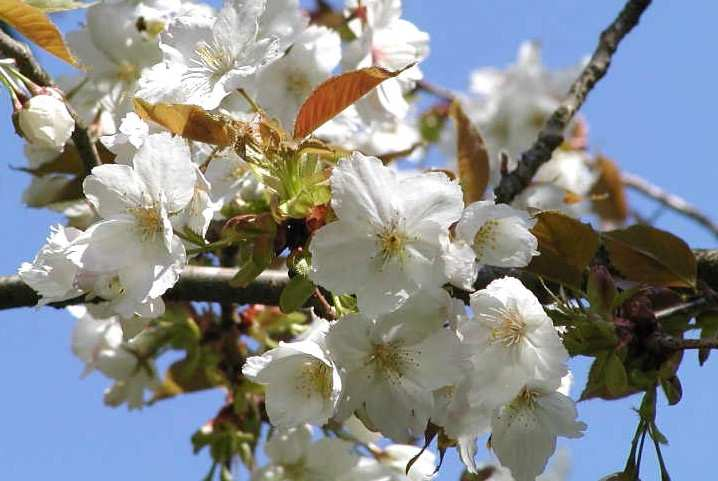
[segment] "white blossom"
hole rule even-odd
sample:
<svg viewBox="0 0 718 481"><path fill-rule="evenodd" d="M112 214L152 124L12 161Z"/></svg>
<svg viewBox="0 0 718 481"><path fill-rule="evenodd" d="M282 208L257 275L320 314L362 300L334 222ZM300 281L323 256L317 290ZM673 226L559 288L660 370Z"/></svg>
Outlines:
<svg viewBox="0 0 718 481"><path fill-rule="evenodd" d="M559 382L568 371L566 365L568 355L551 321L534 295L517 278L505 277L491 282L487 287L472 294L470 298L474 317L459 324L458 329L463 343L473 348L474 379L477 387L471 395L473 403L485 402L491 407L504 404L514 398L527 382L538 380Z"/></svg>
<svg viewBox="0 0 718 481"><path fill-rule="evenodd" d="M116 155L115 160L117 164L131 165L132 159L138 150L150 134L150 126L135 113L131 112L123 117L116 133L112 135L103 136L101 140L106 147Z"/></svg>
<svg viewBox="0 0 718 481"><path fill-rule="evenodd" d="M423 60L428 54L429 35L416 27L413 23L401 18L402 6L401 0L375 0L359 2L352 0L347 3L348 11L355 11L360 7L365 11L359 18L349 23L357 38L346 46L342 60L343 67L347 70L376 66L393 71L398 71ZM416 81L422 78L421 72L417 66L413 66L394 78L385 81L356 104L357 109L367 121L397 118L402 120L408 112L409 106L403 95L407 91L413 87Z"/></svg>
<svg viewBox="0 0 718 481"><path fill-rule="evenodd" d="M586 427L585 423L576 420L577 414L575 403L568 397L556 390L557 383L529 383L512 402L496 410L492 420L492 429L491 446L502 464L510 469L515 481L534 481L536 477L543 472L550 456L555 452L557 436L572 438L581 437Z"/></svg>
<svg viewBox="0 0 718 481"><path fill-rule="evenodd" d="M60 225L52 225L46 242L34 259L32 263L22 263L18 271L20 278L40 295L39 305L66 300L82 295L83 291L76 285L75 280L79 267L71 260L68 250L69 245L83 234L80 230L70 227L66 228Z"/></svg>
<svg viewBox="0 0 718 481"><path fill-rule="evenodd" d="M530 262L532 257L539 254L537 250L538 242L536 238L530 231L537 221L531 218L528 213L502 204L496 205L491 201L480 201L471 204L464 209L462 216L456 227L456 238L472 246L476 255L476 260L479 264L500 267L526 267Z"/></svg>
<svg viewBox="0 0 718 481"><path fill-rule="evenodd" d="M422 151L420 147L421 137L416 125L418 121L410 115L405 118L395 118L376 120L367 120L360 115L354 104L318 128L313 134L330 143L342 146L350 150L357 150L367 155L379 155L407 151L414 148L414 152L409 156L407 160L415 160L421 157Z"/></svg>
<svg viewBox="0 0 718 481"><path fill-rule="evenodd" d="M97 319L89 313L85 306L69 306L68 310L77 320L73 330L71 343L72 351L85 365L83 376L89 374L96 366L100 353L105 350L113 350L119 348L123 339L122 328L117 318Z"/></svg>
<svg viewBox="0 0 718 481"><path fill-rule="evenodd" d="M18 114L18 123L23 136L32 144L62 152L75 127L75 123L64 102L58 95L48 93L34 96L28 100Z"/></svg>
<svg viewBox="0 0 718 481"><path fill-rule="evenodd" d="M180 232L187 230L191 231L195 235L201 238L205 237L211 221L215 214L221 207L221 203L215 202L211 199L211 186L198 166L194 165L196 179L193 196L183 209L174 215L171 220L173 228Z"/></svg>
<svg viewBox="0 0 718 481"><path fill-rule="evenodd" d="M279 56L278 41L275 37L258 37L260 17L265 9L265 0L239 0L226 2L215 19L200 15L177 17L170 24L166 32L161 35L161 46L163 53L163 62L156 65L142 76L138 96L150 101L170 101L195 104L207 109L215 109L227 95L241 87L249 87L248 83L261 68Z"/></svg>
<svg viewBox="0 0 718 481"><path fill-rule="evenodd" d="M331 327L327 339L327 346L342 375L344 390L338 418L342 419L355 412L369 425L394 440L404 442L424 432L434 406L433 391L451 384L458 378L462 360L458 339L453 331L442 327L449 313L445 297L439 293L424 292L393 313L374 319L358 314L344 316Z"/></svg>
<svg viewBox="0 0 718 481"><path fill-rule="evenodd" d="M545 68L541 60L540 46L535 42L523 42L519 48L517 59L515 63L503 69L488 67L474 71L471 76L470 95L462 97L462 106L469 117L477 126L482 134L489 152L490 164L490 187L497 185L501 176L501 152L507 152L509 161L506 168L513 170L521 153L530 147L547 118L558 106L569 87L580 71L582 64L567 69L554 71ZM443 144L447 146L447 151L455 152L455 130L451 128L446 130Z"/></svg>
<svg viewBox="0 0 718 481"><path fill-rule="evenodd" d="M590 192L598 177L598 173L591 169L589 156L586 152L573 150L556 150L550 161L540 167L529 186L514 199L513 206L520 208L530 208L542 210L558 210L568 215L576 217L588 212L590 205Z"/></svg>
<svg viewBox="0 0 718 481"><path fill-rule="evenodd" d="M265 448L270 464L252 473L251 481L304 481L308 480L317 481L335 481L340 480L349 473L355 470L359 462L359 456L352 451L352 443L334 438L323 438L313 443L311 441L312 432L308 426L300 426L295 428L283 429L276 429L267 442Z"/></svg>
<svg viewBox="0 0 718 481"><path fill-rule="evenodd" d="M274 37L279 40L279 50L284 51L295 42L296 38L302 33L309 23L309 17L306 11L301 8L299 0L269 0L259 22L259 38Z"/></svg>
<svg viewBox="0 0 718 481"><path fill-rule="evenodd" d="M311 242L312 264L311 278L317 283L335 292L356 293L360 310L367 316L389 311L401 305L408 296L422 288L440 287L448 280L442 265L442 254L448 242L448 227L460 217L463 203L460 187L442 173L425 173L400 178L396 172L382 165L379 159L355 153L350 158L340 161L331 176L332 199L331 204L339 220L329 224L316 232Z"/></svg>
<svg viewBox="0 0 718 481"><path fill-rule="evenodd" d="M412 445L394 444L390 444L382 449L378 461L392 472L392 481L426 481L433 478L436 470L436 459L434 454L427 449L420 453L421 448ZM420 455L414 463L408 473L406 472L407 463L417 455Z"/></svg>
<svg viewBox="0 0 718 481"><path fill-rule="evenodd" d="M255 356L248 358L242 370L244 375L255 382L266 385L266 408L271 424L281 428L292 427L306 423L322 425L333 415L341 390L341 379L332 361L320 345L312 340L284 343L260 356Z"/></svg>
<svg viewBox="0 0 718 481"><path fill-rule="evenodd" d="M156 377L153 362L146 360L140 363L136 355L128 350L124 344L116 349L107 349L100 351L96 363L97 369L107 376L115 380L114 384L105 391L104 400L107 405L116 406L126 403L129 409L140 409L145 403L145 391L154 389L160 384Z"/></svg>
<svg viewBox="0 0 718 481"><path fill-rule="evenodd" d="M85 194L103 220L90 227L86 233L86 247L81 256L82 269L94 273L115 274L120 289L115 300L118 313L129 318L148 298L157 299L176 282L186 261L185 248L174 232L168 215L180 212L191 201L195 191L196 174L195 166L191 163L187 146L180 138L173 138L168 134L156 134L149 137L134 157L132 166L112 164L95 167L84 182Z"/></svg>
<svg viewBox="0 0 718 481"><path fill-rule="evenodd" d="M102 307L90 306L74 306L67 308L77 320L72 336L72 351L85 365L83 377L95 369L114 381L113 385L105 391L105 403L114 407L125 402L131 410L144 406L145 390L157 387L158 381L155 376L155 369L152 361L148 359L140 361L136 353L139 347L134 336L147 326L144 319L136 318L123 321L117 317L107 314Z"/></svg>
<svg viewBox="0 0 718 481"><path fill-rule="evenodd" d="M72 102L87 123L93 122L98 115L109 115L116 122L125 114L132 111L131 101L137 86L137 81L145 70L162 60L162 55L159 45L159 35L174 16L209 14L211 7L178 0L150 0L146 1L121 0L94 4L88 8L84 28L68 33L67 42L82 64L88 67L87 76L66 91L73 91ZM115 128L109 128L102 133L111 133Z"/></svg>

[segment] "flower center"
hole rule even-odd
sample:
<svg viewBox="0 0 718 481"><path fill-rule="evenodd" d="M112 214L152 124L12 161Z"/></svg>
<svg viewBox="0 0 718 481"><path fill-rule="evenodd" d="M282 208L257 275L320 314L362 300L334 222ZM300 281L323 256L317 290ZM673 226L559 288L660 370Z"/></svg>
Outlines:
<svg viewBox="0 0 718 481"><path fill-rule="evenodd" d="M295 70L286 73L286 88L288 92L299 98L304 98L311 90L311 85L308 78L303 72Z"/></svg>
<svg viewBox="0 0 718 481"><path fill-rule="evenodd" d="M151 206L149 207L133 207L128 209L131 214L133 215L136 221L136 226L139 232L140 236L144 241L153 240L163 231L163 219L159 208L155 206Z"/></svg>
<svg viewBox="0 0 718 481"><path fill-rule="evenodd" d="M398 230L395 226L392 226L387 229L377 234L378 245L381 257L384 264L392 260L397 258L401 260L405 253L406 244L408 239L404 233Z"/></svg>
<svg viewBox="0 0 718 481"><path fill-rule="evenodd" d="M306 473L306 468L304 460L301 460L297 462L292 464L286 464L282 465L283 471L283 479L295 481L304 481Z"/></svg>
<svg viewBox="0 0 718 481"><path fill-rule="evenodd" d="M535 405L537 397L539 397L539 392L531 390L526 385L516 397L511 404L515 409L524 407L526 408L533 409Z"/></svg>
<svg viewBox="0 0 718 481"><path fill-rule="evenodd" d="M477 257L477 261L480 262L488 249L495 250L497 247L497 236L496 230L499 225L499 221L495 219L490 219L483 224L475 235L474 242L474 249Z"/></svg>
<svg viewBox="0 0 718 481"><path fill-rule="evenodd" d="M235 58L231 50L225 47L220 45L215 41L209 43L201 41L195 50L197 58L193 60L202 67L211 73L211 78L214 80L219 78L233 68Z"/></svg>
<svg viewBox="0 0 718 481"><path fill-rule="evenodd" d="M374 344L369 358L369 362L373 363L376 369L377 373L388 379L391 382L395 383L405 374L408 367L413 364L417 364L415 359L411 352L401 349L397 342L388 342L390 343Z"/></svg>
<svg viewBox="0 0 718 481"><path fill-rule="evenodd" d="M491 331L491 337L492 341L500 343L507 347L513 346L521 342L523 338L526 325L521 315L516 309L510 308L506 308L498 311L498 317L500 321L499 326L495 327Z"/></svg>
<svg viewBox="0 0 718 481"><path fill-rule="evenodd" d="M331 367L317 359L304 362L298 378L298 384L299 389L308 399L314 394L319 393L323 399L329 399L332 393L333 381L331 374Z"/></svg>
<svg viewBox="0 0 718 481"><path fill-rule="evenodd" d="M116 75L119 80L126 82L133 82L139 78L139 70L136 65L126 61L122 61L118 66Z"/></svg>

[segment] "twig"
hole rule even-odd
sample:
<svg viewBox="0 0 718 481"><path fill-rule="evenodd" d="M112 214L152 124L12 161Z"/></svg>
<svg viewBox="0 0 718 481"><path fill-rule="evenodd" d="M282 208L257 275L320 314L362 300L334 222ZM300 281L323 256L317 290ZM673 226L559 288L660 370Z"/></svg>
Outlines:
<svg viewBox="0 0 718 481"><path fill-rule="evenodd" d="M327 300L323 294L320 288L317 287L312 295L313 298L317 301L316 303L319 311L317 314L321 317L327 320L336 320L337 318L336 310L334 308Z"/></svg>
<svg viewBox="0 0 718 481"><path fill-rule="evenodd" d="M528 186L539 168L551 158L553 151L564 142L564 131L575 114L583 104L588 94L595 85L607 72L613 55L622 39L637 25L642 14L650 4L652 0L629 0L613 22L601 33L598 44L590 60L577 79L573 82L567 96L548 119L531 148L523 153L515 170L502 176L499 186L494 190L497 203L509 203Z"/></svg>
<svg viewBox="0 0 718 481"><path fill-rule="evenodd" d="M38 85L49 87L54 86L54 82L50 76L37 61L34 57L30 48L26 45L16 40L4 31L0 30L0 52L6 57L15 59L18 68L22 74L29 78Z"/></svg>
<svg viewBox="0 0 718 481"><path fill-rule="evenodd" d="M280 294L289 281L286 270L274 269L265 270L256 280L246 287L232 287L229 282L237 274L237 269L221 267L187 266L182 274L178 283L163 296L166 301L191 302L232 302L238 304L255 304L278 305ZM31 307L37 305L38 295L17 276L0 276L0 310L21 307ZM516 269L494 268L482 268L474 288L481 289L493 280L509 275L520 277L528 287L540 298L545 298L545 288L528 274ZM693 250L697 260L699 280L712 289L718 291L718 250L699 250ZM77 298L49 305L53 307L62 307L96 301L88 301L82 296ZM454 290L454 296L468 300L469 292ZM309 305L315 305L312 299Z"/></svg>
<svg viewBox="0 0 718 481"><path fill-rule="evenodd" d="M282 290L288 282L286 271L278 270L267 270L248 286L243 288L230 286L229 282L237 274L237 269L229 268L194 266L187 266L183 272L179 282L163 296L166 301L201 302L234 302L238 304L247 304L251 303L273 305L277 305ZM17 276L0 276L0 309L36 306L38 299L37 294ZM87 302L82 296L77 298L49 305L53 307L63 307Z"/></svg>
<svg viewBox="0 0 718 481"><path fill-rule="evenodd" d="M422 90L426 92L449 102L454 101L456 97L454 93L450 90L443 87L432 84L424 80L420 80L416 82L416 87L418 90Z"/></svg>
<svg viewBox="0 0 718 481"><path fill-rule="evenodd" d="M622 177L624 185L656 201L662 205L676 212L693 220L708 230L718 239L718 224L705 214L701 212L698 208L679 196L670 193L642 178L634 174L623 172Z"/></svg>
<svg viewBox="0 0 718 481"><path fill-rule="evenodd" d="M659 342L664 349L671 350L680 350L703 349L718 349L718 338L692 339L681 339L667 336L661 338Z"/></svg>
<svg viewBox="0 0 718 481"><path fill-rule="evenodd" d="M28 78L41 87L57 87L48 72L37 62L28 46L16 40L4 32L0 30L0 51L3 55L14 59L21 74ZM89 129L75 111L68 104L68 109L75 122L75 127L72 138L77 148L87 174L89 174L92 168L102 164L94 140L90 134Z"/></svg>

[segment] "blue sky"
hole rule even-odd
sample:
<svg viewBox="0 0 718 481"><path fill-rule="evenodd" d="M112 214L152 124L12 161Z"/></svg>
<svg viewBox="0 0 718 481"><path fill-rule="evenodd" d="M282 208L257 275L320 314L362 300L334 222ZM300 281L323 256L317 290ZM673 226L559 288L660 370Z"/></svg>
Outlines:
<svg viewBox="0 0 718 481"><path fill-rule="evenodd" d="M137 412L104 407L101 400L106 381L98 375L80 380L81 365L69 352L72 319L62 311L26 309L0 312L0 364L4 378L0 417L4 435L0 447L0 477L4 479L74 479L135 480L166 479L200 481L210 464L207 455L192 456L189 435L214 413L223 400L219 392L190 395ZM713 217L717 217L715 188L718 166L714 158L718 99L714 93L717 68L713 47L718 44L718 2L654 2L640 25L621 46L608 74L591 95L582 111L590 123L591 147L617 160L622 168L641 175L693 202ZM405 0L405 16L432 35L432 54L422 66L428 80L454 89L466 88L470 71L481 66L503 66L513 61L520 41L533 38L543 43L545 63L553 67L569 66L592 51L599 31L610 22L624 2L609 0L591 2L574 0L436 1ZM713 411L717 396L718 358L699 369L695 353L687 353L680 372L685 398L675 407L660 406L657 422L671 443L663 452L674 480L705 479L715 450L711 434L718 426ZM31 259L45 238L50 223L61 220L50 212L23 208L19 197L29 178L8 166L22 165L21 143L14 135L9 119L9 101L0 95L0 144L4 155L0 163L0 200L4 213L0 239L0 274L13 273L21 261ZM589 425L585 438L564 444L571 452L573 480L596 479L622 467L636 422L632 409L640 400L633 398L613 402L591 401L578 404L581 418ZM714 238L692 223L668 212L661 214L657 226L671 230L695 247L717 247ZM574 395L584 386L588 364L579 358L571 363L576 377ZM461 468L452 454L446 462L439 480L457 480ZM659 479L653 452L647 448L642 479ZM65 30L76 27L81 17L67 14L58 19ZM63 70L61 65L42 56L54 73ZM636 198L635 206L647 207L648 203Z"/></svg>

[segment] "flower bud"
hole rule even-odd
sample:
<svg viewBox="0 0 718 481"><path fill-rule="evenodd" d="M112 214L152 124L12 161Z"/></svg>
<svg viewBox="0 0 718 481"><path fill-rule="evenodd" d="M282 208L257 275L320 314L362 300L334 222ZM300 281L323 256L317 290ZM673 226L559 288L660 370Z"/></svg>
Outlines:
<svg viewBox="0 0 718 481"><path fill-rule="evenodd" d="M75 124L64 102L56 96L48 94L41 94L31 98L18 113L18 123L22 135L32 144L61 151L74 130Z"/></svg>

